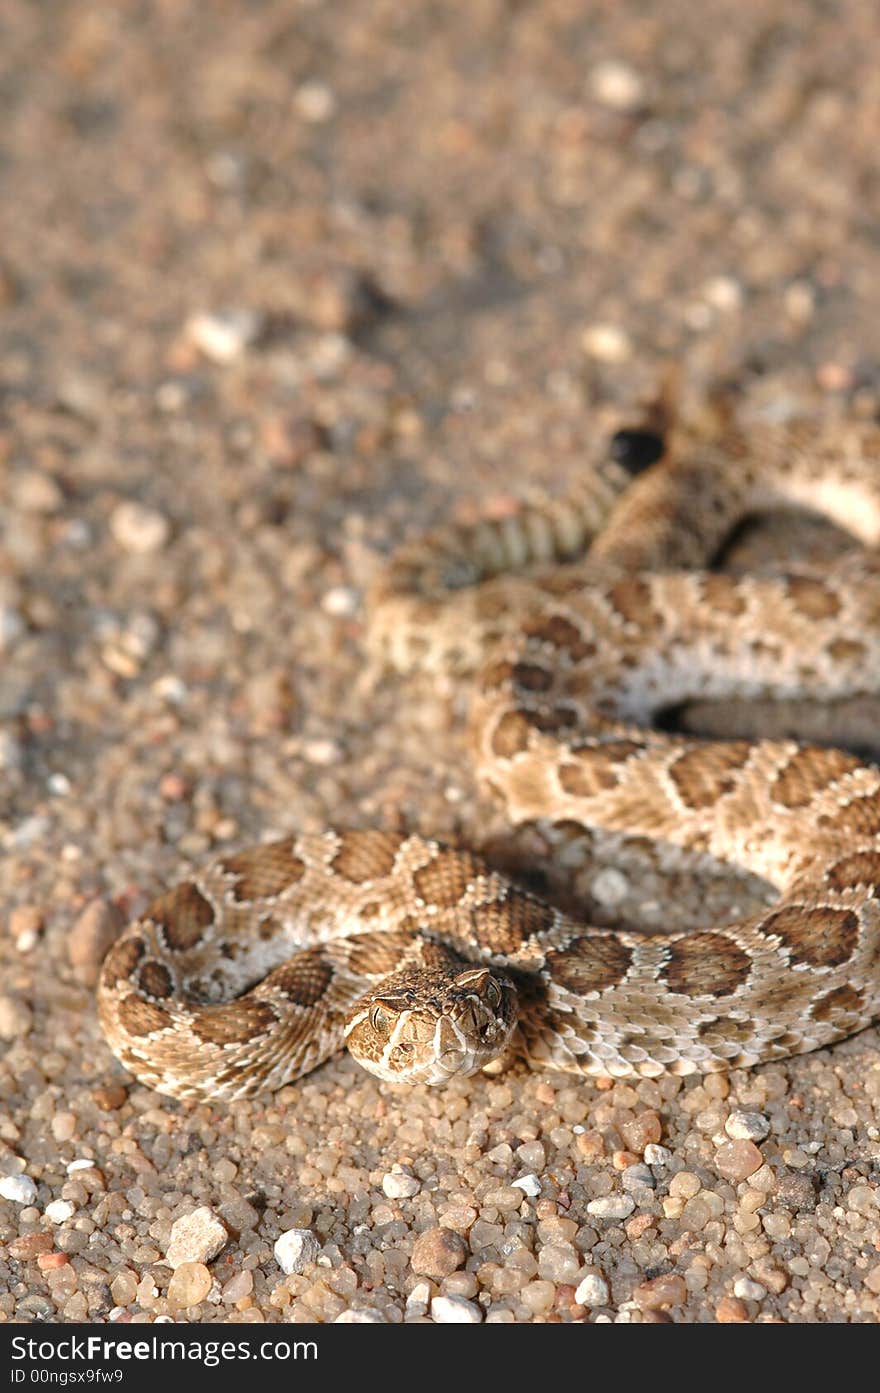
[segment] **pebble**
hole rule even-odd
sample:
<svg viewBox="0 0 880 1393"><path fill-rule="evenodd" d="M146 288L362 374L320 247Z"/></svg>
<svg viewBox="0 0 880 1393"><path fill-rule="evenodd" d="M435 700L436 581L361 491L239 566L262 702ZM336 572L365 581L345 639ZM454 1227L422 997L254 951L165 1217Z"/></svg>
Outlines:
<svg viewBox="0 0 880 1393"><path fill-rule="evenodd" d="M659 1310L664 1308L683 1304L687 1296L687 1287L683 1278L676 1274L667 1274L645 1281L635 1288L632 1299L643 1310Z"/></svg>
<svg viewBox="0 0 880 1393"><path fill-rule="evenodd" d="M68 936L67 945L68 958L78 981L87 986L95 985L99 975L101 963L110 945L114 942L124 923L124 916L114 905L102 899L94 899L86 905L75 921Z"/></svg>
<svg viewBox="0 0 880 1393"><path fill-rule="evenodd" d="M148 554L160 550L170 537L170 525L167 518L159 511L133 500L127 500L117 504L110 516L110 531L114 538L125 550L135 554Z"/></svg>
<svg viewBox="0 0 880 1393"><path fill-rule="evenodd" d="M379 1309L372 1307L366 1307L344 1311L334 1318L334 1323L363 1323L382 1324L387 1323L385 1316Z"/></svg>
<svg viewBox="0 0 880 1393"><path fill-rule="evenodd" d="M770 1131L770 1123L764 1115L756 1112L735 1111L731 1113L725 1123L724 1129L728 1136L735 1140L749 1140L755 1142L760 1141L767 1137Z"/></svg>
<svg viewBox="0 0 880 1393"><path fill-rule="evenodd" d="M33 1014L29 1006L19 998L7 995L0 995L0 1039L11 1040L29 1034L33 1024Z"/></svg>
<svg viewBox="0 0 880 1393"><path fill-rule="evenodd" d="M644 102L644 89L642 81L638 73L626 63L614 60L607 60L597 64L590 73L590 85L594 96L603 105L612 109L624 112L630 112L637 109Z"/></svg>
<svg viewBox="0 0 880 1393"><path fill-rule="evenodd" d="M643 1153L645 1162L651 1166L668 1166L672 1158L672 1152L667 1148L661 1145L650 1143L645 1148Z"/></svg>
<svg viewBox="0 0 880 1393"><path fill-rule="evenodd" d="M479 1307L474 1303L462 1297L454 1296L436 1296L431 1303L431 1317L435 1323L481 1323L483 1315Z"/></svg>
<svg viewBox="0 0 880 1393"><path fill-rule="evenodd" d="M53 1223L58 1224L65 1222L73 1216L75 1212L75 1205L69 1201L60 1199L51 1202L47 1205L44 1212L46 1217Z"/></svg>
<svg viewBox="0 0 880 1393"><path fill-rule="evenodd" d="M594 878L591 884L591 893L596 902L604 907L613 908L619 905L628 895L630 887L627 877L615 867L607 867L600 871Z"/></svg>
<svg viewBox="0 0 880 1393"><path fill-rule="evenodd" d="M766 1296L766 1288L759 1283L747 1277L740 1277L735 1281L733 1290L735 1297L745 1300L759 1301Z"/></svg>
<svg viewBox="0 0 880 1393"><path fill-rule="evenodd" d="M324 594L321 601L321 607L327 613L335 617L350 617L356 612L358 605L358 596L356 591L348 587L339 586L331 589Z"/></svg>
<svg viewBox="0 0 880 1393"><path fill-rule="evenodd" d="M0 1197L21 1205L30 1205L35 1201L37 1194L37 1187L32 1178L26 1175L5 1176L0 1181Z"/></svg>
<svg viewBox="0 0 880 1393"><path fill-rule="evenodd" d="M628 360L632 353L632 343L626 332L617 326L605 323L598 323L588 327L583 333L581 343L583 351L593 359L610 364L620 364ZM615 876L626 879L618 869L608 868ZM607 874L604 870L595 879L600 880Z"/></svg>
<svg viewBox="0 0 880 1393"><path fill-rule="evenodd" d="M44 913L39 907L27 905L20 905L13 909L9 918L9 932L19 952L30 952L36 944L44 924Z"/></svg>
<svg viewBox="0 0 880 1393"><path fill-rule="evenodd" d="M409 1198L418 1193L421 1187L420 1181L412 1175L407 1173L399 1166L393 1166L391 1172L385 1174L382 1183L383 1193L389 1198Z"/></svg>
<svg viewBox="0 0 880 1393"><path fill-rule="evenodd" d="M201 1206L189 1214L178 1219L172 1224L168 1247L166 1251L166 1262L175 1269L185 1263L204 1263L216 1257L228 1241L229 1236L227 1228L208 1206Z"/></svg>
<svg viewBox="0 0 880 1393"><path fill-rule="evenodd" d="M262 317L248 307L221 311L197 313L188 320L185 329L186 338L209 360L218 364L228 364L243 354L248 347L257 339L262 327Z"/></svg>
<svg viewBox="0 0 880 1393"><path fill-rule="evenodd" d="M576 1304L590 1308L608 1305L610 1300L610 1291L608 1283L602 1275L597 1273L592 1273L585 1276L575 1290L574 1300Z"/></svg>
<svg viewBox="0 0 880 1393"><path fill-rule="evenodd" d="M313 124L320 124L332 118L336 110L336 99L334 93L324 82L312 80L300 85L295 94L296 106L303 119Z"/></svg>
<svg viewBox="0 0 880 1393"><path fill-rule="evenodd" d="M183 1309L198 1305L207 1297L213 1285L213 1277L209 1270L203 1263L195 1261L186 1261L176 1268L168 1287L167 1298L169 1305L177 1309Z"/></svg>
<svg viewBox="0 0 880 1393"><path fill-rule="evenodd" d="M513 1187L520 1189L529 1197L535 1198L541 1194L541 1184L537 1175L533 1173L522 1176L512 1182Z"/></svg>
<svg viewBox="0 0 880 1393"><path fill-rule="evenodd" d="M416 1275L425 1276L435 1281L440 1281L454 1272L463 1265L467 1255L467 1246L459 1234L445 1227L434 1227L421 1234L414 1245L411 1261L412 1270Z"/></svg>
<svg viewBox="0 0 880 1393"><path fill-rule="evenodd" d="M7 651L12 645L25 631L26 626L24 621L17 610L6 604L0 604L0 653Z"/></svg>
<svg viewBox="0 0 880 1393"><path fill-rule="evenodd" d="M14 736L10 730L0 730L0 770L13 771L22 767L24 762L24 748L21 741ZM0 632L0 652L3 652L2 632ZM0 630L2 630L2 617L0 617Z"/></svg>
<svg viewBox="0 0 880 1393"><path fill-rule="evenodd" d="M749 1320L748 1310L742 1301L732 1297L724 1297L717 1304L715 1308L716 1322L721 1323L743 1323Z"/></svg>
<svg viewBox="0 0 880 1393"><path fill-rule="evenodd" d="M17 507L26 512L41 514L52 513L63 505L64 495L58 484L50 475L34 470L28 470L18 475L14 482L14 500Z"/></svg>
<svg viewBox="0 0 880 1393"><path fill-rule="evenodd" d="M320 1242L310 1230L294 1228L281 1234L274 1244L274 1252L275 1258L282 1270L288 1275L301 1272L316 1260L320 1251Z"/></svg>
<svg viewBox="0 0 880 1393"><path fill-rule="evenodd" d="M620 1219L628 1217L635 1208L635 1202L631 1195L614 1195L596 1199L588 1203L587 1208L588 1213L598 1217L609 1219Z"/></svg>
<svg viewBox="0 0 880 1393"><path fill-rule="evenodd" d="M721 1145L715 1155L715 1165L719 1174L729 1180L738 1181L746 1179L762 1166L763 1160L761 1153L752 1141L745 1140L736 1140Z"/></svg>

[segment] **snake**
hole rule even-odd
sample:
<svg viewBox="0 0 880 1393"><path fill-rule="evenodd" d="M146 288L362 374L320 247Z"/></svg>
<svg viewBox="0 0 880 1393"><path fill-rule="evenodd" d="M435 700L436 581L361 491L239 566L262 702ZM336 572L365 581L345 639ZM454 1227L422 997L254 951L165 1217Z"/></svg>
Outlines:
<svg viewBox="0 0 880 1393"><path fill-rule="evenodd" d="M632 840L658 856L670 846L737 866L766 880L774 901L735 922L648 932L596 925L532 892L520 877L498 871L473 851L421 835L375 828L300 833L222 854L158 897L123 931L103 962L97 993L98 1016L109 1047L128 1071L154 1090L180 1098L239 1099L290 1084L344 1049L382 1081L434 1085L518 1058L535 1069L614 1078L703 1073L749 1067L833 1044L880 1016L880 769L851 745L846 703L880 693L880 431L874 423L799 421L726 430L642 466L613 451L561 496L531 498L509 515L442 527L406 543L383 564L369 595L368 661L406 671L445 672L470 693L469 738L476 776L515 827L534 824L558 842L589 832ZM754 513L793 506L817 511L853 535L853 548L835 561L733 575L712 565L737 524ZM796 736L712 738L665 726L664 713L692 702L811 703L826 715L830 743Z"/></svg>

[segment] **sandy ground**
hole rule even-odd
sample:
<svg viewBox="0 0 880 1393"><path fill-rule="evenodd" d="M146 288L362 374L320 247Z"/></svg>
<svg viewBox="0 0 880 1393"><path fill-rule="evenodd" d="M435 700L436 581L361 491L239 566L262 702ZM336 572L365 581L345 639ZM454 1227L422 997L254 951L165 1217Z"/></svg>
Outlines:
<svg viewBox="0 0 880 1393"><path fill-rule="evenodd" d="M382 556L406 531L500 507L522 486L566 487L675 363L687 403L726 380L756 416L877 414L880 308L876 144L880 105L880 27L863 0L791 7L749 0L433 4L392 0L119 3L7 0L0 17L0 393L0 1319L237 1320L874 1321L880 1312L880 1078L876 1030L813 1056L724 1078L598 1084L516 1071L435 1090L384 1087L342 1058L262 1102L219 1107L174 1104L133 1083L109 1055L96 1023L92 985L99 946L123 918L200 857L290 829L381 824L485 843L501 826L476 795L461 735L466 693L417 678L374 680L362 660L363 593ZM607 921L695 924L753 902L754 885L612 876L598 866L590 911ZM828 528L772 524L750 540L757 552L837 547ZM214 1215L187 1237L173 1222L203 1206ZM288 1275L272 1249L283 1232L309 1231L289 1241Z"/></svg>

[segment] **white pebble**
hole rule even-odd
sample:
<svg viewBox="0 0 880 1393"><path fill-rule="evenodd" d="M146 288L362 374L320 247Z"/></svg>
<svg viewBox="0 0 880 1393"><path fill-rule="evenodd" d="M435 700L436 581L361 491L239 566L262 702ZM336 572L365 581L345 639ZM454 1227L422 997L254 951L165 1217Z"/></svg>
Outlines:
<svg viewBox="0 0 880 1393"><path fill-rule="evenodd" d="M320 1243L308 1229L291 1229L282 1234L274 1244L274 1254L277 1262L285 1274L301 1273L304 1268L315 1261L320 1251Z"/></svg>
<svg viewBox="0 0 880 1393"><path fill-rule="evenodd" d="M37 1197L37 1187L32 1178L26 1175L15 1175L0 1178L0 1197L21 1205L31 1205Z"/></svg>
<svg viewBox="0 0 880 1393"><path fill-rule="evenodd" d="M331 118L336 111L336 100L332 91L325 83L313 80L302 84L297 90L295 95L297 107L301 116L310 123L322 123Z"/></svg>
<svg viewBox="0 0 880 1393"><path fill-rule="evenodd" d="M187 323L185 332L190 340L204 356L216 363L226 364L239 357L258 336L262 324L261 317L252 310L244 308L213 312L204 312L193 315Z"/></svg>
<svg viewBox="0 0 880 1393"><path fill-rule="evenodd" d="M336 617L348 617L354 614L358 605L358 596L356 591L348 587L338 586L327 591L322 598L321 607L327 613Z"/></svg>
<svg viewBox="0 0 880 1393"><path fill-rule="evenodd" d="M614 1195L596 1199L588 1203L587 1208L588 1213L604 1218L613 1219L620 1219L628 1217L635 1208L635 1202L630 1195Z"/></svg>
<svg viewBox="0 0 880 1393"><path fill-rule="evenodd" d="M608 1305L610 1297L610 1291L607 1281L600 1274L592 1273L587 1276L581 1281L576 1290L574 1299L577 1304L591 1308Z"/></svg>
<svg viewBox="0 0 880 1393"><path fill-rule="evenodd" d="M314 738L304 741L302 748L302 755L308 763L323 766L327 766L337 763L342 757L342 749L336 741L328 738Z"/></svg>
<svg viewBox="0 0 880 1393"><path fill-rule="evenodd" d="M672 1152L667 1148L658 1144L649 1143L645 1146L643 1154L645 1162L651 1166L665 1166L669 1164L672 1158Z"/></svg>
<svg viewBox="0 0 880 1393"><path fill-rule="evenodd" d="M757 1112L735 1111L725 1121L725 1131L729 1137L739 1140L749 1140L757 1142L767 1137L770 1131L770 1124L765 1116Z"/></svg>
<svg viewBox="0 0 880 1393"><path fill-rule="evenodd" d="M387 1323L385 1317L381 1311L372 1307L367 1307L344 1311L335 1318L334 1323Z"/></svg>
<svg viewBox="0 0 880 1393"><path fill-rule="evenodd" d="M72 1174L79 1170L90 1169L94 1169L96 1163L92 1160L81 1158L73 1161L68 1164L66 1168L68 1174Z"/></svg>
<svg viewBox="0 0 880 1393"><path fill-rule="evenodd" d="M630 358L632 350L631 342L626 332L617 326L605 323L597 323L587 328L582 335L582 348L587 355L597 360L611 364L623 363Z"/></svg>
<svg viewBox="0 0 880 1393"><path fill-rule="evenodd" d="M536 1174L527 1174L513 1181L512 1186L520 1189L528 1196L534 1198L540 1195L541 1191L541 1184Z"/></svg>
<svg viewBox="0 0 880 1393"><path fill-rule="evenodd" d="M462 1297L454 1296L436 1296L431 1303L431 1315L434 1323L480 1323L482 1319L482 1313L478 1306Z"/></svg>
<svg viewBox="0 0 880 1393"><path fill-rule="evenodd" d="M170 534L169 521L159 511L133 500L120 502L110 515L110 530L116 541L127 551L138 554L148 554L159 550L166 542Z"/></svg>
<svg viewBox="0 0 880 1393"><path fill-rule="evenodd" d="M389 1198L409 1198L418 1193L421 1187L420 1181L412 1175L407 1173L399 1166L393 1166L391 1172L385 1174L382 1183L383 1193Z"/></svg>
<svg viewBox="0 0 880 1393"><path fill-rule="evenodd" d="M23 619L15 609L7 605L0 604L0 652L5 652L24 631L26 626Z"/></svg>
<svg viewBox="0 0 880 1393"><path fill-rule="evenodd" d="M46 1217L53 1223L58 1224L62 1223L71 1218L75 1212L75 1206L71 1202L63 1200L56 1200L49 1203L46 1207L44 1212Z"/></svg>
<svg viewBox="0 0 880 1393"><path fill-rule="evenodd" d="M615 110L630 111L636 109L642 104L644 97L643 84L637 72L627 64L619 61L608 60L599 63L594 67L590 75L591 88L597 100L604 105Z"/></svg>
<svg viewBox="0 0 880 1393"><path fill-rule="evenodd" d="M175 1269L185 1263L191 1262L206 1263L216 1256L227 1243L229 1235L226 1227L208 1206L202 1206L172 1223L166 1258L168 1265Z"/></svg>
<svg viewBox="0 0 880 1393"><path fill-rule="evenodd" d="M708 281L704 287L704 294L706 301L719 311L728 312L738 309L742 305L743 294L741 285L734 278L727 276L718 276Z"/></svg>
<svg viewBox="0 0 880 1393"><path fill-rule="evenodd" d="M766 1295L766 1288L761 1284L746 1277L739 1277L734 1284L734 1295L741 1299L759 1301Z"/></svg>
<svg viewBox="0 0 880 1393"><path fill-rule="evenodd" d="M627 877L620 871L613 867L606 867L597 874L591 883L591 892L594 899L601 905L609 908L618 906L626 897L629 892L630 886Z"/></svg>

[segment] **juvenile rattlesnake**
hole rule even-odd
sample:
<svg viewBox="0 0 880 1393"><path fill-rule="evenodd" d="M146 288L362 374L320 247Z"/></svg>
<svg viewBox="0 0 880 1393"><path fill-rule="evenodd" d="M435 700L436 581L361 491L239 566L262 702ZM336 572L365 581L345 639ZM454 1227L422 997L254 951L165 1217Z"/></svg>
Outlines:
<svg viewBox="0 0 880 1393"><path fill-rule="evenodd" d="M801 426L728 435L719 445L655 465L633 482L614 464L596 474L576 497L468 529L450 529L398 553L373 599L372 645L391 662L479 670L472 718L478 772L503 801L512 820L595 827L704 851L752 870L779 889L777 904L737 924L650 936L590 928L516 887L470 854L417 837L368 830L295 836L226 856L155 901L110 950L99 985L99 1017L113 1052L142 1081L176 1097L240 1097L293 1080L348 1044L359 1061L382 1077L436 1083L456 1072L471 1072L512 1046L535 1066L614 1076L721 1070L810 1050L855 1032L880 1014L880 770L851 754L788 740L708 741L651 729L657 711L691 699L812 699L823 703L880 691L880 552L880 431L872 426L824 431ZM744 578L701 570L742 515L788 501L819 509L855 534L865 548L831 567ZM563 565L593 541L585 561Z"/></svg>

